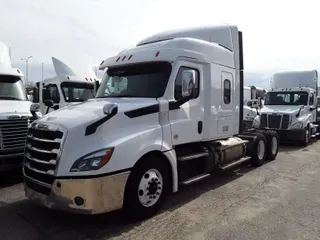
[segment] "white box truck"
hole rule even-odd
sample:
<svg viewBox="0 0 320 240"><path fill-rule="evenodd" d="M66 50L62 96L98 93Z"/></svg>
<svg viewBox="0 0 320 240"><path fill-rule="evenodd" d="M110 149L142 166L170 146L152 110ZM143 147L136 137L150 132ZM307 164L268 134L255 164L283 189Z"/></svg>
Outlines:
<svg viewBox="0 0 320 240"><path fill-rule="evenodd" d="M142 40L136 47L122 51L116 56L104 60L99 68L106 71L95 99L52 112L33 123L29 130L25 153L24 167L25 193L28 198L50 208L56 208L86 214L104 213L123 208L132 217L143 218L150 217L158 211L167 195L178 190L183 186L191 184L211 176L217 168L226 169L246 161L258 166L262 165L266 159L272 160L276 158L278 150L278 137L275 131L244 132L242 128L243 114L243 71L242 34L236 26L223 25L220 26L186 29L161 33Z"/></svg>
<svg viewBox="0 0 320 240"><path fill-rule="evenodd" d="M319 135L318 131L317 116L318 74L316 70L312 70L308 71L291 71L275 73L272 78L271 86L271 90L266 94L264 106L261 110L261 114L255 118L254 125L255 128L268 129L276 130L279 134L280 140L299 143L304 146L308 145L311 138Z"/></svg>

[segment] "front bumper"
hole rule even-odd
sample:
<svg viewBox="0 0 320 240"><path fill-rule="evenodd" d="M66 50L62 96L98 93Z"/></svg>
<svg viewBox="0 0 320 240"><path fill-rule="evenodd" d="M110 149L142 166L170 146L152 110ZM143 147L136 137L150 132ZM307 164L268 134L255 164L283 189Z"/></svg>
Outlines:
<svg viewBox="0 0 320 240"><path fill-rule="evenodd" d="M5 152L0 150L0 172L3 172L15 169L22 169L23 156L23 152L17 152L11 153Z"/></svg>
<svg viewBox="0 0 320 240"><path fill-rule="evenodd" d="M26 177L24 185L25 189L25 196L37 203L50 208L84 214L96 214L109 212L114 210L121 209L123 205L124 192L127 180L130 172L126 172L104 177L85 179L56 179L54 182L48 195L39 192L35 186L40 186ZM83 199L83 204L79 205L79 198Z"/></svg>
<svg viewBox="0 0 320 240"><path fill-rule="evenodd" d="M292 129L290 130L276 130L279 136L281 142L282 141L289 141L289 142L305 140L304 139L305 136L304 129Z"/></svg>

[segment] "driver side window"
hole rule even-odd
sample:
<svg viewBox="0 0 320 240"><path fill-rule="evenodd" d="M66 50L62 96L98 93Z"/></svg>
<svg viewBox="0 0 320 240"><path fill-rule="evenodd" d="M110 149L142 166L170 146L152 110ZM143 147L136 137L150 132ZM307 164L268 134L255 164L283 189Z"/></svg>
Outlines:
<svg viewBox="0 0 320 240"><path fill-rule="evenodd" d="M54 103L60 103L60 97L59 90L56 84L52 84L46 87L50 92L51 98Z"/></svg>
<svg viewBox="0 0 320 240"><path fill-rule="evenodd" d="M312 105L310 106L314 105L314 95L312 92L310 95L309 101L309 105Z"/></svg>

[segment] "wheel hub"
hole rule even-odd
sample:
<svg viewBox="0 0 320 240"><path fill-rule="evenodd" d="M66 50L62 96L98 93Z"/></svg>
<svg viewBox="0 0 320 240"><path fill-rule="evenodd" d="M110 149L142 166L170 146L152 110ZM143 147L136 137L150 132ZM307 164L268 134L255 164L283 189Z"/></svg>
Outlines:
<svg viewBox="0 0 320 240"><path fill-rule="evenodd" d="M155 169L151 169L146 172L143 176L140 181L138 192L138 194L139 200L142 205L146 207L150 207L154 205L160 198L163 188L163 180L161 175L159 171Z"/></svg>

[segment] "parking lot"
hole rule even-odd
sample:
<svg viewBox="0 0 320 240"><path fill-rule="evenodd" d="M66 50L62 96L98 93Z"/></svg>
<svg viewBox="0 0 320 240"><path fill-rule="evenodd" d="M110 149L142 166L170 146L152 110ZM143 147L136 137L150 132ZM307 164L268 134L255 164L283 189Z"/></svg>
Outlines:
<svg viewBox="0 0 320 240"><path fill-rule="evenodd" d="M254 168L245 164L240 167L221 173L217 172L216 176L191 186L170 197L160 213L154 217L145 221L133 224L125 221L121 212L95 216L82 216L47 209L37 206L25 199L21 179L17 176L2 182L0 192L0 231L1 239L57 239L61 240L66 239L166 239L305 239L320 239L320 146L320 142L312 144L306 148L283 146L276 160L268 163L259 168Z"/></svg>

